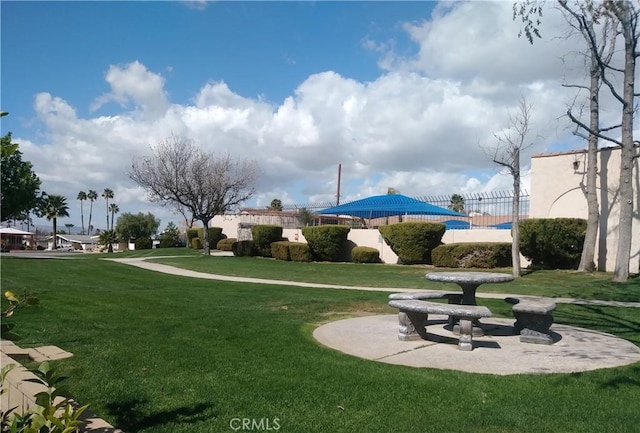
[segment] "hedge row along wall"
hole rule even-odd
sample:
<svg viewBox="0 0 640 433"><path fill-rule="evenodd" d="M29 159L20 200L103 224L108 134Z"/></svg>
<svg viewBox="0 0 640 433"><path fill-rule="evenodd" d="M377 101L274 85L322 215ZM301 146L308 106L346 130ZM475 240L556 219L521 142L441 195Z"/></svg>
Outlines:
<svg viewBox="0 0 640 433"><path fill-rule="evenodd" d="M511 243L454 243L439 246L434 249L431 254L433 265L441 267L464 268L486 268L507 267L512 266L511 247Z"/></svg>

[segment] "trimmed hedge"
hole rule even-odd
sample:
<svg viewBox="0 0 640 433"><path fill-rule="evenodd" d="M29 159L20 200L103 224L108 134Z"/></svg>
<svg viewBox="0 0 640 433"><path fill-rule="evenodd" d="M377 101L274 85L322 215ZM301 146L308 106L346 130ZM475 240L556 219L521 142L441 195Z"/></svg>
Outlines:
<svg viewBox="0 0 640 433"><path fill-rule="evenodd" d="M455 243L438 246L431 252L432 264L439 267L466 268L486 268L507 267L512 266L511 247L511 243L492 243L485 242L481 243Z"/></svg>
<svg viewBox="0 0 640 433"><path fill-rule="evenodd" d="M254 241L250 240L243 241L237 241L232 244L232 251L235 256L252 256L256 255L256 250Z"/></svg>
<svg viewBox="0 0 640 433"><path fill-rule="evenodd" d="M209 237L209 243L210 249L214 249L217 245L219 241L227 237L222 233L223 229L220 227L209 227L208 231ZM198 238L200 238L202 244L204 244L204 229L202 228L197 229L198 233Z"/></svg>
<svg viewBox="0 0 640 433"><path fill-rule="evenodd" d="M379 251L375 248L362 246L358 246L353 248L351 252L352 256L352 261L356 263L380 263L381 261L379 254Z"/></svg>
<svg viewBox="0 0 640 433"><path fill-rule="evenodd" d="M190 243L191 248L196 249L203 249L203 244L200 238L196 237L191 239L191 245Z"/></svg>
<svg viewBox="0 0 640 433"><path fill-rule="evenodd" d="M283 229L281 226L273 225L255 225L251 227L252 237L258 254L265 257L272 257L271 252L271 244L282 240L282 233Z"/></svg>
<svg viewBox="0 0 640 433"><path fill-rule="evenodd" d="M187 242L187 246L191 248L192 248L193 242L192 240L198 237L199 232L197 231L200 229L194 228L189 228L186 230Z"/></svg>
<svg viewBox="0 0 640 433"><path fill-rule="evenodd" d="M307 243L295 242L289 242L289 252L291 260L297 262L312 262L312 255L310 247Z"/></svg>
<svg viewBox="0 0 640 433"><path fill-rule="evenodd" d="M151 239L147 237L140 237L135 240L135 250L138 250L151 249L153 243Z"/></svg>
<svg viewBox="0 0 640 433"><path fill-rule="evenodd" d="M446 228L445 224L425 222L406 222L379 227L379 231L385 241L399 258L400 263L405 264L431 264L431 254L432 250L441 244L441 239L445 232Z"/></svg>
<svg viewBox="0 0 640 433"><path fill-rule="evenodd" d="M216 244L216 249L223 251L232 251L232 244L238 240L235 238L226 238L218 241L217 246Z"/></svg>
<svg viewBox="0 0 640 433"><path fill-rule="evenodd" d="M288 241L279 241L271 243L271 256L276 259L286 261L291 261L289 246L290 242Z"/></svg>
<svg viewBox="0 0 640 433"><path fill-rule="evenodd" d="M576 269L580 261L587 225L586 220L578 218L555 218L551 219L541 218L539 219L528 219L520 222L520 248L522 255L530 260L532 267L552 269Z"/></svg>
<svg viewBox="0 0 640 433"><path fill-rule="evenodd" d="M320 261L329 261L333 262L340 261L343 252L346 248L347 242L347 236L351 228L344 225L325 225L323 226L306 227L302 228L302 233L307 241L313 258Z"/></svg>

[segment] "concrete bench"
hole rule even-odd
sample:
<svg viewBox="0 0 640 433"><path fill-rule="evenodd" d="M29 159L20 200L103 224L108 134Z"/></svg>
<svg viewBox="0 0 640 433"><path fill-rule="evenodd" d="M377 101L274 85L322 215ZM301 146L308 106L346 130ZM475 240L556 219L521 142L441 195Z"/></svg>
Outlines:
<svg viewBox="0 0 640 433"><path fill-rule="evenodd" d="M473 350L472 329L473 320L483 317L491 317L491 313L489 309L483 306L446 304L417 300L390 300L389 306L399 309L399 331L398 338L404 341L422 339L427 339L427 334L426 327L429 314L438 314L454 316L460 319L459 350L468 351Z"/></svg>
<svg viewBox="0 0 640 433"><path fill-rule="evenodd" d="M448 304L461 304L463 296L462 292L456 293L449 293L441 291L416 291L414 292L410 292L394 293L389 295L389 300L419 300L442 299L447 299ZM452 330L458 323L458 320L456 316L449 316L448 325ZM403 314L401 311L399 314Z"/></svg>
<svg viewBox="0 0 640 433"><path fill-rule="evenodd" d="M557 306L553 300L546 298L521 298L509 297L504 300L513 305L512 310L516 320L514 324L514 331L520 334L520 341L526 343L546 344L549 345L554 342L550 334L550 328L553 323L553 318L552 313Z"/></svg>

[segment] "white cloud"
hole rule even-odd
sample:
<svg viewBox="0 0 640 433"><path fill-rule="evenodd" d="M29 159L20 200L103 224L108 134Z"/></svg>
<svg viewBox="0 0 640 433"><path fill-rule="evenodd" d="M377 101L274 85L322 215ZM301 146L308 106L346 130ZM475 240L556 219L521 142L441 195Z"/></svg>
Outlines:
<svg viewBox="0 0 640 433"><path fill-rule="evenodd" d="M117 115L80 118L73 107L61 97L43 93L35 97L34 109L46 128L42 137L16 140L44 182L42 189L66 195L73 206L78 190L111 188L122 212L153 211L166 222L180 220L167 209L147 204L144 192L127 179L132 156L148 153L149 147L173 133L188 136L208 150L256 159L263 171L254 205L267 206L273 198L299 203L335 200L338 164L342 164L342 201L386 192L389 186L411 196L510 190L512 179L502 174L482 148L495 142L492 135L508 126L508 114L515 112L521 94L534 104L533 127L541 137L531 151L541 152L554 142L567 139L566 123L561 119L574 91L560 86L565 67L557 59L571 47L569 41L548 39L532 45L517 38L518 25L512 22L510 2L470 2L439 9L430 22L406 24L406 29L419 48L415 58L401 58L394 53L393 44L366 40L368 48L380 51L387 69L374 81L360 82L331 71L319 71L302 82L279 106L238 94L223 81L205 83L190 103L171 103L164 88L166 79L137 61L123 66L110 66L104 78L112 91L95 99L94 109L113 101L124 107ZM552 13L545 18L551 27L558 20ZM528 165L528 156L523 155L523 165ZM525 175L523 189L529 184Z"/></svg>
<svg viewBox="0 0 640 433"><path fill-rule="evenodd" d="M115 101L124 107L130 102L135 103L135 108L140 110L146 116L157 117L164 113L168 105L167 97L164 87L165 80L161 75L150 72L147 68L138 61L136 61L124 66L111 65L105 77L105 79L111 88L111 92L98 97L90 108L94 111L110 101Z"/></svg>

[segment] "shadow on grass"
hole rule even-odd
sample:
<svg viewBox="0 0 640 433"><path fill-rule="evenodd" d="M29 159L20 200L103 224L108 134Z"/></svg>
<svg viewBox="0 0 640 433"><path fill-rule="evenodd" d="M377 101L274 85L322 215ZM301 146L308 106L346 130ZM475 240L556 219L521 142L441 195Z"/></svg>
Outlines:
<svg viewBox="0 0 640 433"><path fill-rule="evenodd" d="M169 410L153 412L149 414L145 414L144 408L150 402L140 399L131 399L106 404L109 412L113 414L116 420L115 425L119 428L129 433L133 433L145 429L162 425L169 423L176 424L190 424L203 421L211 420L217 418L217 414L210 403L200 403Z"/></svg>
<svg viewBox="0 0 640 433"><path fill-rule="evenodd" d="M637 337L640 332L640 323L638 313L632 308L606 307L591 305L572 305L571 307L565 306L561 309L557 309L554 314L555 321L589 329L594 329L603 332L614 334L623 338L626 338L637 344L640 342Z"/></svg>
<svg viewBox="0 0 640 433"><path fill-rule="evenodd" d="M621 374L616 377L606 381L602 383L602 387L607 388L612 388L616 389L620 388L624 386L633 386L640 387L640 366L636 365L631 368L632 371L632 375L626 374Z"/></svg>

